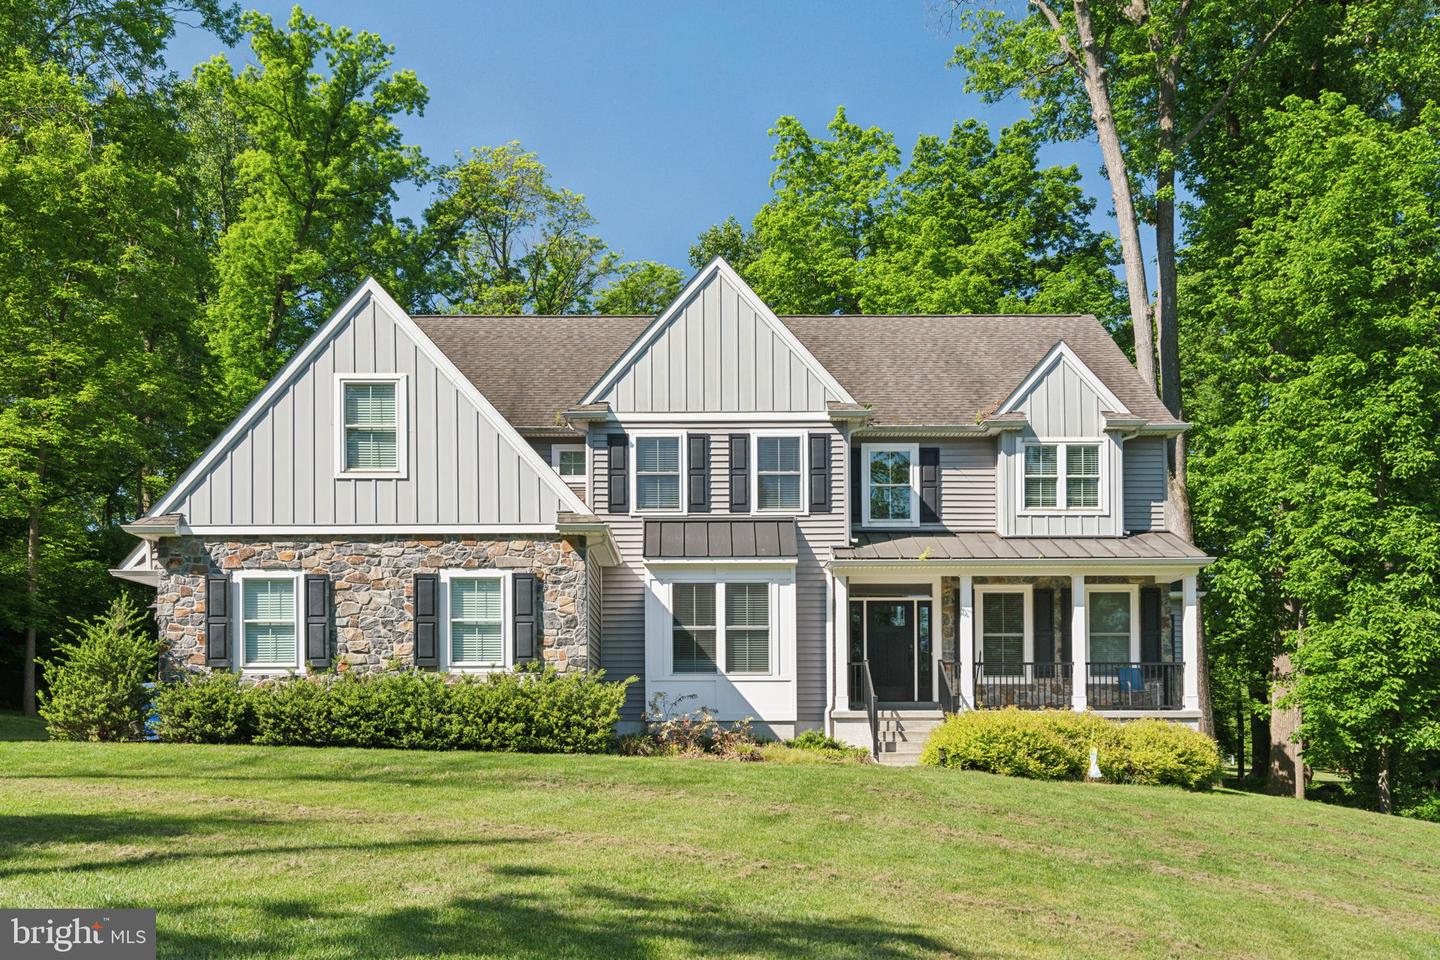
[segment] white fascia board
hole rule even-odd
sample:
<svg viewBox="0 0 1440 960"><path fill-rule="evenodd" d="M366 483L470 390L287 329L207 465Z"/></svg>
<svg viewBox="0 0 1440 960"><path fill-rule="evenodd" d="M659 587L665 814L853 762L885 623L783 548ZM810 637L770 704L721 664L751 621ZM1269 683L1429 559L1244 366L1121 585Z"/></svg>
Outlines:
<svg viewBox="0 0 1440 960"><path fill-rule="evenodd" d="M562 531L554 524L508 524L472 525L456 524L443 525L431 524L377 525L372 524L347 526L261 525L218 525L187 527L185 533L199 537L283 535L305 537L339 536L357 537L417 534L496 536L525 535L561 535Z"/></svg>
<svg viewBox="0 0 1440 960"><path fill-rule="evenodd" d="M705 283L717 275L729 281L741 297L772 330L786 346L790 348L840 402L853 404L857 402L832 375L721 256L717 256L694 274L676 297L636 339L625 353L613 363L581 400L580 405L596 403L641 353L650 348L657 337Z"/></svg>
<svg viewBox="0 0 1440 960"><path fill-rule="evenodd" d="M162 572L158 570L136 570L123 568L111 568L107 572L113 577L130 582L151 587L158 587Z"/></svg>
<svg viewBox="0 0 1440 960"><path fill-rule="evenodd" d="M1105 409L1128 413L1128 409L1090 368L1075 353L1063 339L1058 341L1034 367L1022 382L997 408L997 413L1011 413L1019 400L1044 377L1057 362L1070 362L1107 405Z"/></svg>

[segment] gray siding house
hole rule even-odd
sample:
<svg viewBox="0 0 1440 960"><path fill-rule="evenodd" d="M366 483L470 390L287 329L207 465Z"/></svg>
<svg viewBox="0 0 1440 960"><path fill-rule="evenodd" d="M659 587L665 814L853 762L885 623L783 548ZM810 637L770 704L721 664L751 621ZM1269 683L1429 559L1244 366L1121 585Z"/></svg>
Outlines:
<svg viewBox="0 0 1440 960"><path fill-rule="evenodd" d="M701 269L659 317L409 317L374 280L365 283L145 517L126 527L141 543L115 575L154 586L168 674L224 669L259 675L404 666L454 672L502 671L528 660L637 678L623 716L635 728L652 702L681 711L701 706L780 736L815 728L905 759L945 711L1016 706L1198 720L1196 574L1211 559L1166 528L1166 441L1182 431L1093 316L775 316L722 259Z"/></svg>

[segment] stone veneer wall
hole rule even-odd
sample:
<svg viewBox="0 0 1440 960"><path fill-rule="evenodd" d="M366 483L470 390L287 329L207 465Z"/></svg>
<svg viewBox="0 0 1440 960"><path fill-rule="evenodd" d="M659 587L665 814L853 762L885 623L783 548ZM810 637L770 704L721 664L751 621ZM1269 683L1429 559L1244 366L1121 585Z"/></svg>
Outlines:
<svg viewBox="0 0 1440 960"><path fill-rule="evenodd" d="M416 573L455 569L512 569L533 572L542 583L544 600L541 656L561 671L588 668L585 612L588 586L583 548L561 537L531 539L415 538L379 536L373 538L322 541L239 538L207 541L197 537L164 538L158 543L157 558L162 571L155 612L160 635L167 643L162 669L167 676L205 671L205 576L242 570L271 570L329 574L333 582L335 662L337 669L379 671L394 661L407 665L413 662L412 576Z"/></svg>

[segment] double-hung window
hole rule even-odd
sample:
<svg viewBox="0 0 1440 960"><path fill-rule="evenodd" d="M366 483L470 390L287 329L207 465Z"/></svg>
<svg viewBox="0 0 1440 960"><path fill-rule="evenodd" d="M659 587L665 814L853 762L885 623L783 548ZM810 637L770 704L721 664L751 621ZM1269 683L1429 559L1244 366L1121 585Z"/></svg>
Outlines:
<svg viewBox="0 0 1440 960"><path fill-rule="evenodd" d="M281 576L246 576L238 579L241 616L241 668L247 670L297 670L300 666L299 650L298 605L295 575Z"/></svg>
<svg viewBox="0 0 1440 960"><path fill-rule="evenodd" d="M677 582L671 585L671 672L676 675L687 674L766 675L772 673L773 659L770 582Z"/></svg>
<svg viewBox="0 0 1440 960"><path fill-rule="evenodd" d="M1022 490L1024 510L1098 510L1101 506L1101 469L1102 451L1099 442L1081 443L1034 443L1023 446L1023 467Z"/></svg>
<svg viewBox="0 0 1440 960"><path fill-rule="evenodd" d="M448 601L448 665L453 668L482 668L503 667L505 662L504 603L504 578L500 576L474 576L452 575L449 580Z"/></svg>
<svg viewBox="0 0 1440 960"><path fill-rule="evenodd" d="M993 676L1017 676L1022 674L1025 660L1026 608L1027 591L1021 589L987 590L980 594L981 657L986 675Z"/></svg>
<svg viewBox="0 0 1440 960"><path fill-rule="evenodd" d="M865 511L864 519L867 524L895 526L918 525L918 446L913 444L886 445L882 444L863 444L862 449L862 464L866 485L864 505Z"/></svg>
<svg viewBox="0 0 1440 960"><path fill-rule="evenodd" d="M682 509L681 490L681 442L679 436L637 436L635 440L635 502L637 510L678 512Z"/></svg>
<svg viewBox="0 0 1440 960"><path fill-rule="evenodd" d="M717 671L716 656L717 612L716 598L717 586L712 583L675 583L672 588L672 672L676 674L712 674Z"/></svg>
<svg viewBox="0 0 1440 960"><path fill-rule="evenodd" d="M756 503L759 511L798 512L803 509L802 456L802 439L798 436L762 436L756 436Z"/></svg>
<svg viewBox="0 0 1440 960"><path fill-rule="evenodd" d="M1128 664L1138 659L1138 636L1135 611L1137 591L1129 589L1111 590L1092 589L1087 591L1086 600L1088 626L1089 658L1092 674L1097 676L1114 675L1118 665Z"/></svg>
<svg viewBox="0 0 1440 960"><path fill-rule="evenodd" d="M349 374L338 377L337 404L340 426L337 442L337 465L340 476L375 477L399 477L405 473L406 439L405 384L402 376Z"/></svg>
<svg viewBox="0 0 1440 960"><path fill-rule="evenodd" d="M725 596L725 673L730 674L767 674L771 671L770 655L769 583L727 583L723 585Z"/></svg>

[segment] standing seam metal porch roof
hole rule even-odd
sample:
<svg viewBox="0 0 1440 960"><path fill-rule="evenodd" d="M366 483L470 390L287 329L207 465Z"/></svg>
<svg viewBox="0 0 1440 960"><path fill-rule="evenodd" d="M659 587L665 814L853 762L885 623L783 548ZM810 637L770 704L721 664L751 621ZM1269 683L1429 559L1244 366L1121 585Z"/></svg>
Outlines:
<svg viewBox="0 0 1440 960"><path fill-rule="evenodd" d="M860 536L855 546L834 548L836 560L878 560L987 561L1035 560L1164 561L1203 563L1212 559L1177 535L1166 531L1151 531L1116 537L1065 537L1061 538L1003 537L996 533L984 532L931 535L902 533L894 534L867 533Z"/></svg>

